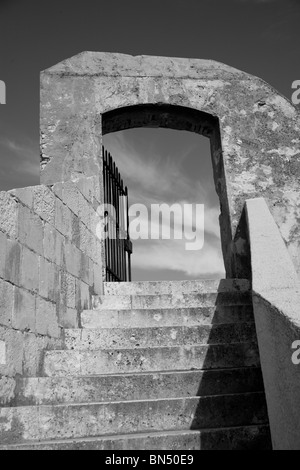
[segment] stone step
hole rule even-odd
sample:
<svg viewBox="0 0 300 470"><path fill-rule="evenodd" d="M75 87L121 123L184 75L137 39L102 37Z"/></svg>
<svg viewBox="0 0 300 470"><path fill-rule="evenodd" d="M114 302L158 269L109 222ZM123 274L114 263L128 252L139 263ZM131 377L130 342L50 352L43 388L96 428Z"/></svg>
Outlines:
<svg viewBox="0 0 300 470"><path fill-rule="evenodd" d="M179 292L186 294L195 293L205 293L237 291L247 291L251 290L251 283L249 280L241 279L222 279L218 280L193 280L171 281L146 281L124 282L104 282L104 295L151 295L176 294Z"/></svg>
<svg viewBox="0 0 300 470"><path fill-rule="evenodd" d="M242 393L263 391L261 368L248 368L196 371L186 371L111 375L82 377L53 377L19 378L14 397L10 402L0 405L13 406L48 405L75 403L138 400L172 398Z"/></svg>
<svg viewBox="0 0 300 470"><path fill-rule="evenodd" d="M253 323L240 323L213 325L164 327L130 328L75 329L69 329L65 330L65 345L67 349L74 350L117 349L145 348L178 346L182 345L219 344L225 343L229 344L249 341L256 342L256 335L255 324Z"/></svg>
<svg viewBox="0 0 300 470"><path fill-rule="evenodd" d="M166 326L193 326L205 324L212 324L242 322L251 322L254 318L252 305L245 305L241 306L221 306L194 308L146 309L96 310L86 310L81 313L81 326L84 328L130 328Z"/></svg>
<svg viewBox="0 0 300 470"><path fill-rule="evenodd" d="M207 369L251 367L260 366L258 348L256 343L245 342L241 343L213 345L189 346L181 346L161 348L115 349L88 351L46 351L44 358L44 376L62 376L67 375L80 376L137 372L149 371Z"/></svg>
<svg viewBox="0 0 300 470"><path fill-rule="evenodd" d="M195 429L267 424L267 413L264 393L256 392L257 393L201 397L178 398L174 399L118 402L68 405L4 408L0 408L0 441L3 445L7 444L20 443L30 440L69 439L98 436L112 434L120 434L136 432Z"/></svg>
<svg viewBox="0 0 300 470"><path fill-rule="evenodd" d="M109 451L128 450L132 451L139 450L171 450L175 451L208 450L272 450L269 425L253 425L251 426L244 426L227 428L195 430L135 433L91 438L71 439L34 442L29 442L25 444L6 446L0 446L0 450L105 450Z"/></svg>
<svg viewBox="0 0 300 470"><path fill-rule="evenodd" d="M199 293L183 294L179 292L172 294L150 295L102 295L93 297L93 309L98 310L112 310L131 309L184 308L211 307L218 305L251 305L252 301L251 292L247 291L242 292L236 291L228 291L230 292Z"/></svg>

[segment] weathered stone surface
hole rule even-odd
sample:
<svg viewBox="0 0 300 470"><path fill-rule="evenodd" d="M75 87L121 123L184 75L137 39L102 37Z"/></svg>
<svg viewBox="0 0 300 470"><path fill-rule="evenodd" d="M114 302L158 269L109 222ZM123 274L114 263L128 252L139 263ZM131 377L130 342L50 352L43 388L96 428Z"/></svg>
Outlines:
<svg viewBox="0 0 300 470"><path fill-rule="evenodd" d="M51 190L47 187L43 185L34 187L34 197L33 206L34 212L40 216L44 220L49 223L53 225L55 216L55 196Z"/></svg>
<svg viewBox="0 0 300 470"><path fill-rule="evenodd" d="M264 200L259 198L254 200L250 200L246 203L252 259L254 297L253 302L256 325L268 406L273 446L275 450L295 450L300 448L300 414L298 405L300 398L300 372L299 365L293 361L293 353L298 351L293 349L294 342L300 339L300 318L299 314L300 296L300 287L298 277L278 228Z"/></svg>
<svg viewBox="0 0 300 470"><path fill-rule="evenodd" d="M243 292L236 292L231 292L210 293L190 294L183 294L179 292L172 294L150 295L119 295L111 296L107 295L99 296L94 296L93 300L95 309L102 310L111 309L115 310L126 309L146 309L169 308L186 308L209 307L220 304L225 305L251 305L251 295L249 291Z"/></svg>
<svg viewBox="0 0 300 470"><path fill-rule="evenodd" d="M77 403L119 401L173 398L193 396L202 396L239 393L245 393L263 391L263 385L261 372L259 368L240 368L238 369L195 371L172 371L156 373L123 374L115 375L103 375L87 377L42 377L18 379L18 384L13 397L18 406L41 405L54 405L66 403ZM10 403L6 399L2 406Z"/></svg>
<svg viewBox="0 0 300 470"><path fill-rule="evenodd" d="M20 286L20 271L22 252L22 245L18 242L13 240L7 239L5 242L5 254L4 275L4 279L11 282L11 283Z"/></svg>
<svg viewBox="0 0 300 470"><path fill-rule="evenodd" d="M1 298L0 305L0 325L9 326L13 325L12 324L13 306L13 285L0 279L0 300Z"/></svg>
<svg viewBox="0 0 300 470"><path fill-rule="evenodd" d="M60 338L60 329L58 325L58 319L56 313L56 307L54 303L50 302L38 297L36 305L36 332L42 335L47 335L54 338Z"/></svg>
<svg viewBox="0 0 300 470"><path fill-rule="evenodd" d="M57 301L58 294L59 278L59 269L55 264L48 261L45 258L41 257L39 259L39 295L54 302Z"/></svg>
<svg viewBox="0 0 300 470"><path fill-rule="evenodd" d="M60 266L62 265L63 255L63 244L64 240L62 235L53 227L49 224L45 223L43 244L44 254L45 258Z"/></svg>
<svg viewBox="0 0 300 470"><path fill-rule="evenodd" d="M133 429L139 432L153 430L171 430L194 429L227 425L234 427L243 425L246 420L250 425L267 424L267 413L264 394L258 392L256 393L220 396L180 398L164 400L115 402L96 404L63 405L56 407L51 406L8 408L0 408L0 436L2 444L29 440L54 439L59 434L61 438L75 438L122 433L130 433ZM60 423L64 422L63 429Z"/></svg>
<svg viewBox="0 0 300 470"><path fill-rule="evenodd" d="M227 344L251 341L256 342L256 333L254 323L247 323L231 324L230 323L223 325L206 325L187 327L188 326L175 327L177 326L167 327L133 328L129 326L125 329L119 328L83 329L70 329L65 332L65 342L67 349L85 350L108 349L131 348L164 347L184 345L216 344L229 343Z"/></svg>
<svg viewBox="0 0 300 470"><path fill-rule="evenodd" d="M1 226L1 230L13 238L17 238L18 234L18 205L13 196L6 192L0 192L0 210Z"/></svg>
<svg viewBox="0 0 300 470"><path fill-rule="evenodd" d="M249 280L245 279L225 279L221 280L196 280L190 281L186 280L182 281L146 281L124 282L104 282L104 295L148 295L175 294L180 291L182 294L218 292L234 292L232 291L243 292L251 290L251 284Z"/></svg>
<svg viewBox="0 0 300 470"><path fill-rule="evenodd" d="M16 382L14 378L5 376L0 376L0 391L1 389L0 398L0 404L1 406L8 405L13 401L15 396L15 392ZM4 364L4 359L1 355L2 353L3 355L3 349L1 353L0 353L1 358L0 359L0 364ZM1 344L0 349L4 347L3 346L4 342L0 341Z"/></svg>
<svg viewBox="0 0 300 470"><path fill-rule="evenodd" d="M13 329L5 327L0 327L0 340L2 343L2 347L3 349L5 344L5 360L0 366L0 375L13 377L17 374L23 374L23 356L24 344L23 335L21 331L17 331Z"/></svg>
<svg viewBox="0 0 300 470"><path fill-rule="evenodd" d="M36 324L36 296L32 293L23 289L16 287L14 289L13 305L12 326L17 330L22 330L20 331L29 330L35 332Z"/></svg>
<svg viewBox="0 0 300 470"><path fill-rule="evenodd" d="M45 353L44 371L47 376L79 375L110 374L118 373L169 370L182 370L201 369L246 367L259 366L259 356L256 343L244 343L195 346L186 346L159 348L113 349L90 351L53 351Z"/></svg>
<svg viewBox="0 0 300 470"><path fill-rule="evenodd" d="M18 230L18 237L21 243L25 245L37 253L43 256L43 247L44 229L44 225L41 218L33 212L26 207L19 205Z"/></svg>
<svg viewBox="0 0 300 470"><path fill-rule="evenodd" d="M272 450L270 439L269 427L265 425L246 426L213 430L208 429L204 430L175 431L135 433L122 435L106 436L95 438L88 438L64 440L53 440L46 442L7 446L0 446L0 450L101 450L114 451L121 450L125 451L146 450L164 450L169 449L175 451L202 450Z"/></svg>
<svg viewBox="0 0 300 470"><path fill-rule="evenodd" d="M29 291L38 292L39 288L39 255L24 246L22 249L21 263L20 270L20 285Z"/></svg>
<svg viewBox="0 0 300 470"><path fill-rule="evenodd" d="M176 326L193 326L205 324L212 324L236 322L249 322L253 321L253 310L251 305L243 306L224 306L171 309L158 309L102 310L89 310L81 312L81 324L83 328L125 328L129 325L133 328L141 327Z"/></svg>

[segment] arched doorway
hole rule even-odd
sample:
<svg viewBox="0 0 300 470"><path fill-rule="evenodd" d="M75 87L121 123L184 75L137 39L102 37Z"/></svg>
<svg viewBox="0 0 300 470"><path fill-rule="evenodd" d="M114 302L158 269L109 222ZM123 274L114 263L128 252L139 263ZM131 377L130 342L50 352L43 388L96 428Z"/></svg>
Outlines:
<svg viewBox="0 0 300 470"><path fill-rule="evenodd" d="M136 266L133 262L133 280L150 280L208 278L219 278L224 276L224 268L219 240L220 230L217 220L220 212L220 221L226 219L226 191L222 185L224 181L218 119L207 114L184 107L159 104L160 105L141 105L117 109L104 114L102 124L103 144L112 154L126 182L131 181L135 189L140 185L140 194L129 192L130 204L136 204L143 201L147 205L160 203L179 204L184 207L183 200L192 206L203 204L206 212L206 244L204 244L201 258L190 251L184 251L182 242L173 240L159 244L152 240L150 245L141 240L136 241ZM173 144L181 147L181 152L193 137L193 145L198 147L197 166L190 158L190 169L187 160L185 166L181 164L181 174L177 166L175 179L171 176L166 180L168 162L161 162L160 170L155 164L151 166L150 159L144 168L145 176L141 167L142 162L136 153L130 158L124 148L124 138L130 136L129 141L135 135L146 141L147 132L162 142L162 135L168 135L169 142L174 140ZM167 185L178 184L178 191L162 191L161 187L167 180ZM199 192L199 187L204 187L207 182L211 194L206 199ZM202 165L207 181L201 178L201 155L203 151L212 155L203 157ZM227 246L226 231L223 227L221 235L223 248ZM180 151L172 158L173 172L180 156ZM151 179L152 194L146 188ZM153 192L157 178L161 179L156 186L156 194ZM138 178L144 179L144 185L141 189L142 182L137 181ZM120 143L120 137L123 142L123 151ZM171 249L174 254L171 262ZM231 226L225 223L222 227ZM134 162L139 169L134 168ZM149 259L149 249L152 255ZM211 189L214 183L215 189Z"/></svg>

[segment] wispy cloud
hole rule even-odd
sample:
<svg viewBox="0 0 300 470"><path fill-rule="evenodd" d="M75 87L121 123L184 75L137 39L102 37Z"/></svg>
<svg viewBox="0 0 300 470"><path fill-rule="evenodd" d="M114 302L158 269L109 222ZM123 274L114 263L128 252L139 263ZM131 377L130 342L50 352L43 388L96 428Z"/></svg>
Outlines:
<svg viewBox="0 0 300 470"><path fill-rule="evenodd" d="M199 152L193 142L189 144L189 139L182 139L177 148L171 140L169 151L161 150L154 140L154 134L150 134L153 138L144 142L144 147L136 144L136 138L130 141L125 132L107 135L104 142L106 148L111 152L129 189L130 204L136 203L143 204L147 207L148 213L138 216L141 223L141 233L146 239L134 241L133 265L135 269L147 271L165 271L180 272L188 278L206 275L213 277L220 277L225 274L221 250L219 220L219 203L214 190L206 159L196 164L193 160L192 171L187 173L186 169L191 153ZM184 204L204 204L204 245L202 249L197 251L187 251L185 245L187 241L184 237L180 240L150 240L151 204L163 204L161 203L178 204L183 208ZM162 224L152 220L151 233L161 233ZM171 238L174 238L174 232L182 234L182 227L175 226ZM188 225L188 230L194 229L193 221L191 216Z"/></svg>
<svg viewBox="0 0 300 470"><path fill-rule="evenodd" d="M5 137L0 139L0 158L1 162L0 171L0 189L3 190L11 189L14 187L24 187L33 184L38 184L39 180L39 143L32 140L26 137L17 139L13 139Z"/></svg>
<svg viewBox="0 0 300 470"><path fill-rule="evenodd" d="M189 277L199 277L204 274L213 277L220 277L224 276L224 266L221 252L218 247L208 241L205 244L202 250L191 252L186 251L184 247L184 242L180 240L172 240L168 241L149 241L147 243L136 243L133 255L133 263L136 268L151 270L163 270L180 271L184 273Z"/></svg>

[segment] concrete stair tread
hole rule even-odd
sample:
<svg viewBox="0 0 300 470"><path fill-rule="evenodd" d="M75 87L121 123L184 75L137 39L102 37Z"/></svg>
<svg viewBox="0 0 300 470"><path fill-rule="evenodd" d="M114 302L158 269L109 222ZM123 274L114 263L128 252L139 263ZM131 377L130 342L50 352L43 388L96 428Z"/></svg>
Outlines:
<svg viewBox="0 0 300 470"><path fill-rule="evenodd" d="M251 305L251 291L247 290L242 292L238 291L199 293L189 293L185 294L180 292L170 294L124 295L102 295L93 297L93 310L101 310L105 309L109 310L130 309L176 308L186 308L202 306L227 305Z"/></svg>
<svg viewBox="0 0 300 470"><path fill-rule="evenodd" d="M65 330L65 345L68 350L83 350L108 349L132 348L137 349L142 348L165 347L178 345L190 345L221 344L225 343L231 344L249 341L256 341L256 334L254 322L245 322L241 323L231 323L214 325L172 326L157 327L153 326L149 327L128 328L125 330L122 328L82 329L71 329Z"/></svg>
<svg viewBox="0 0 300 470"><path fill-rule="evenodd" d="M244 279L208 279L204 280L197 280L157 281L143 281L121 282L104 282L104 295L115 295L125 293L133 295L157 294L165 293L169 294L180 291L184 293L195 292L212 292L217 291L221 292L236 291L246 291L251 289L251 281Z"/></svg>
<svg viewBox="0 0 300 470"><path fill-rule="evenodd" d="M204 345L157 347L150 348L122 349L72 350L46 351L44 359L44 375L48 376L61 375L94 375L121 372L137 372L147 370L151 371L166 370L183 370L222 368L228 367L259 366L259 354L256 342L239 342L241 343L228 344Z"/></svg>
<svg viewBox="0 0 300 470"><path fill-rule="evenodd" d="M120 434L116 436L96 436L91 438L61 439L46 440L37 442L29 441L24 444L14 445L6 447L0 447L0 450L103 450L117 451L120 450L130 451L141 450L159 450L163 451L167 450L180 451L203 450L272 450L269 427L265 425L256 425L254 426L248 426L213 429L207 429L199 431L174 431Z"/></svg>
<svg viewBox="0 0 300 470"><path fill-rule="evenodd" d="M254 321L253 310L252 305L245 305L241 306L225 306L203 307L179 308L136 309L100 310L84 310L81 315L81 323L83 329L99 329L111 327L117 327L126 330L129 328L150 327L191 326L234 323L249 322Z"/></svg>
<svg viewBox="0 0 300 470"><path fill-rule="evenodd" d="M17 447L25 447L29 445L40 445L66 444L70 443L71 444L75 442L81 443L95 441L99 440L103 441L116 440L122 440L128 438L144 438L157 437L170 436L199 435L202 433L212 433L226 431L232 431L248 429L250 430L261 429L269 429L269 426L265 424L259 424L255 425L247 425L216 428L205 428L198 430L187 429L185 430L172 430L154 431L136 432L120 434L102 435L92 437L88 437L59 439L55 439L35 441L30 440L24 441L20 444L13 444L8 447L12 448ZM9 446L0 446L1 451Z"/></svg>
<svg viewBox="0 0 300 470"><path fill-rule="evenodd" d="M44 409L49 409L66 407L70 407L77 408L75 407L96 406L115 405L119 404L140 403L155 403L162 402L166 403L174 401L182 400L186 401L191 400L198 400L211 399L225 397L243 397L257 395L262 395L264 391L258 391L254 392L236 393L219 394L204 396L180 396L173 398L169 398L147 399L122 400L110 401L90 401L79 403L60 403L53 405L28 405L16 407L11 408L24 409L30 409L37 408L41 410ZM0 411L6 408L4 407L0 407Z"/></svg>

